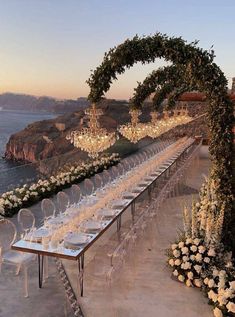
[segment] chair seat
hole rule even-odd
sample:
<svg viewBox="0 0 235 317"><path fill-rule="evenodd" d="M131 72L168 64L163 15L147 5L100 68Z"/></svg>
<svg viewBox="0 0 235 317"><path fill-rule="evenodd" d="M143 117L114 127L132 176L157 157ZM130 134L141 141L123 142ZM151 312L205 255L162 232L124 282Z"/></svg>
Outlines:
<svg viewBox="0 0 235 317"><path fill-rule="evenodd" d="M12 250L9 250L3 254L3 262L5 262L17 264L24 264L32 260L36 256L33 254L20 252Z"/></svg>

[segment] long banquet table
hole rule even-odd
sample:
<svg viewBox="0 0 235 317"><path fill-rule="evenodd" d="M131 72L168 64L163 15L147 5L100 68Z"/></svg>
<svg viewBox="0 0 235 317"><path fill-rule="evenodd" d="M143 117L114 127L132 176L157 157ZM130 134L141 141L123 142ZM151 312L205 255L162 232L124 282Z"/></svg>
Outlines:
<svg viewBox="0 0 235 317"><path fill-rule="evenodd" d="M43 278L43 262L44 256L47 256L70 260L77 261L80 286L81 296L83 296L83 282L84 261L85 253L95 242L98 239L109 229L112 224L117 223L117 231L119 231L121 227L121 218L123 213L130 207L132 215L134 218L135 210L135 202L140 196L147 192L150 200L151 198L151 191L159 179L168 175L169 171L177 167L177 166L190 152L195 143L195 139L188 139L185 146L180 150L176 151L173 156L169 158L151 175L144 178L139 187L141 191L133 193L133 195L127 199L125 205L117 212L113 218L105 221L105 224L101 230L95 233L90 234L90 239L88 243L76 249L72 249L65 247L60 247L55 250L49 246L47 249L43 247L42 243L29 241L22 239L12 245L12 249L23 252L27 252L37 254L38 258L38 267L39 287L42 288Z"/></svg>

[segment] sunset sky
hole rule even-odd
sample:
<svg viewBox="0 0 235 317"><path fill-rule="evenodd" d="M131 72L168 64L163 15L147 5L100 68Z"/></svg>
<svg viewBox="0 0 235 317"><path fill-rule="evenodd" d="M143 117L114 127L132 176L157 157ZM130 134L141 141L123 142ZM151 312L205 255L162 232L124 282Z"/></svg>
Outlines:
<svg viewBox="0 0 235 317"><path fill-rule="evenodd" d="M207 50L213 45L217 56L215 60L222 69L231 84L231 77L235 76L235 0L229 0L90 0L0 0L0 93L7 91L40 95L47 95L62 98L75 98L88 95L89 89L85 82L89 77L91 69L95 69L102 60L105 51L112 47L137 34L146 35L159 31L172 36L181 36L188 41L200 40L199 46ZM131 97L138 81L142 81L150 71L164 64L158 61L146 66L137 65L118 78L106 96L114 98L122 99Z"/></svg>

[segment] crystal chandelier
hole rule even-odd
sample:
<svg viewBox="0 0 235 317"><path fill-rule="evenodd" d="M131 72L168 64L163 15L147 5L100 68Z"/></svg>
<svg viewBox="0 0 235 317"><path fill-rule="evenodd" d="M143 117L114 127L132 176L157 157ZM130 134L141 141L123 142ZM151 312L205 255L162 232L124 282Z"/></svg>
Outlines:
<svg viewBox="0 0 235 317"><path fill-rule="evenodd" d="M163 119L161 121L162 133L164 133L171 129L172 127L172 121L170 116L169 115L170 112L169 112L165 110L164 112L163 110Z"/></svg>
<svg viewBox="0 0 235 317"><path fill-rule="evenodd" d="M155 111L153 111L150 113L151 117L151 122L148 124L147 135L152 138L157 138L158 136L162 134L162 130L161 121L156 117L158 117L158 113Z"/></svg>
<svg viewBox="0 0 235 317"><path fill-rule="evenodd" d="M88 152L88 156L92 158L97 158L100 152L102 152L113 145L116 141L116 132L108 133L106 129L100 127L98 118L103 114L102 110L96 108L95 104L92 104L91 108L88 108L85 112L89 119L88 128L84 128L81 130L73 130L70 134L66 136L66 139L71 141L74 145L76 147L86 152Z"/></svg>
<svg viewBox="0 0 235 317"><path fill-rule="evenodd" d="M119 131L121 134L131 142L133 143L137 143L140 139L144 138L147 134L147 127L145 124L141 123L139 123L139 117L141 113L141 111L139 110L133 109L129 111L131 118L131 122L124 125L120 126Z"/></svg>
<svg viewBox="0 0 235 317"><path fill-rule="evenodd" d="M189 116L187 108L183 108L183 106L180 110L176 110L178 111L177 115L175 112L175 119L176 125L186 124L187 123L191 121L193 119Z"/></svg>

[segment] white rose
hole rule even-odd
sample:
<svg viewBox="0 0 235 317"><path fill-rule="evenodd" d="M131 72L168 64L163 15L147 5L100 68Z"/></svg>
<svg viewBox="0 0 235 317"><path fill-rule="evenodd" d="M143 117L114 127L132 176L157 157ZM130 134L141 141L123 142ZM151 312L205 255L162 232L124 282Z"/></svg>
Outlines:
<svg viewBox="0 0 235 317"><path fill-rule="evenodd" d="M191 280L192 280L194 276L193 272L188 272L187 275L188 279Z"/></svg>
<svg viewBox="0 0 235 317"><path fill-rule="evenodd" d="M226 305L228 301L226 297L223 295L218 295L218 302L220 306Z"/></svg>
<svg viewBox="0 0 235 317"><path fill-rule="evenodd" d="M199 253L203 254L206 250L207 249L203 246L199 246L198 249Z"/></svg>
<svg viewBox="0 0 235 317"><path fill-rule="evenodd" d="M194 267L195 271L199 274L201 271L202 267L198 265L195 265Z"/></svg>
<svg viewBox="0 0 235 317"><path fill-rule="evenodd" d="M220 270L219 272L219 276L220 278L224 278L226 275L226 271L224 270Z"/></svg>
<svg viewBox="0 0 235 317"><path fill-rule="evenodd" d="M224 289L226 283L224 278L220 278L220 279L218 283L218 289Z"/></svg>
<svg viewBox="0 0 235 317"><path fill-rule="evenodd" d="M195 255L191 255L190 258L190 260L194 261L195 259Z"/></svg>
<svg viewBox="0 0 235 317"><path fill-rule="evenodd" d="M183 248L184 246L184 242L179 242L178 244L179 248Z"/></svg>
<svg viewBox="0 0 235 317"><path fill-rule="evenodd" d="M217 277L219 275L219 271L216 269L214 269L212 275L213 273L213 277Z"/></svg>
<svg viewBox="0 0 235 317"><path fill-rule="evenodd" d="M225 289L223 293L224 293L224 295L227 299L232 298L234 298L234 294L233 290L229 288L230 289L226 288L228 289Z"/></svg>
<svg viewBox="0 0 235 317"><path fill-rule="evenodd" d="M196 261L200 263L201 261L202 263L202 255L199 253L197 253L195 257Z"/></svg>
<svg viewBox="0 0 235 317"><path fill-rule="evenodd" d="M182 269L185 270L186 270L185 265L185 263L182 263L181 266Z"/></svg>
<svg viewBox="0 0 235 317"><path fill-rule="evenodd" d="M198 246L201 241L201 239L197 238L196 237L193 241L196 246Z"/></svg>
<svg viewBox="0 0 235 317"><path fill-rule="evenodd" d="M178 274L179 274L177 270L174 270L173 273L174 276L178 276Z"/></svg>
<svg viewBox="0 0 235 317"><path fill-rule="evenodd" d="M214 302L218 301L217 300L218 296L213 290L210 290L207 295L208 295L208 298L212 300Z"/></svg>
<svg viewBox="0 0 235 317"><path fill-rule="evenodd" d="M176 244L172 244L171 249L174 250L176 249L178 245Z"/></svg>
<svg viewBox="0 0 235 317"><path fill-rule="evenodd" d="M178 279L180 282L184 282L185 278L183 275L179 275L178 278Z"/></svg>
<svg viewBox="0 0 235 317"><path fill-rule="evenodd" d="M176 259L174 263L177 267L178 266L181 264L181 260L180 259Z"/></svg>
<svg viewBox="0 0 235 317"><path fill-rule="evenodd" d="M228 309L228 313L229 312L235 313L235 303L231 302L229 302L226 306L226 308Z"/></svg>
<svg viewBox="0 0 235 317"><path fill-rule="evenodd" d="M171 259L168 261L169 265L173 267L174 265L174 261L175 260Z"/></svg>
<svg viewBox="0 0 235 317"><path fill-rule="evenodd" d="M205 257L204 260L205 263L209 263L210 262L210 258L209 257Z"/></svg>
<svg viewBox="0 0 235 317"><path fill-rule="evenodd" d="M200 203L198 201L196 204L197 209L198 208L200 208Z"/></svg>
<svg viewBox="0 0 235 317"><path fill-rule="evenodd" d="M182 254L188 254L189 250L188 247L183 247L182 250Z"/></svg>
<svg viewBox="0 0 235 317"><path fill-rule="evenodd" d="M186 245L191 244L193 242L192 238L187 238L186 241Z"/></svg>
<svg viewBox="0 0 235 317"><path fill-rule="evenodd" d="M187 256L183 256L182 258L183 262L185 262L189 261L189 257Z"/></svg>
<svg viewBox="0 0 235 317"><path fill-rule="evenodd" d="M189 262L185 262L184 264L185 270L191 269L192 264Z"/></svg>
<svg viewBox="0 0 235 317"><path fill-rule="evenodd" d="M208 286L209 288L213 288L215 285L215 283L213 279L210 279L208 282Z"/></svg>
<svg viewBox="0 0 235 317"><path fill-rule="evenodd" d="M208 256L214 257L216 254L214 248L210 248L208 251Z"/></svg>
<svg viewBox="0 0 235 317"><path fill-rule="evenodd" d="M204 282L205 285L209 285L208 284L209 279L207 278L205 278L203 282Z"/></svg>
<svg viewBox="0 0 235 317"><path fill-rule="evenodd" d="M229 282L230 288L231 289L235 291L235 281L231 281L233 282Z"/></svg>
<svg viewBox="0 0 235 317"><path fill-rule="evenodd" d="M194 281L193 282L196 287L200 288L202 285L201 280L199 279L194 279Z"/></svg>
<svg viewBox="0 0 235 317"><path fill-rule="evenodd" d="M197 246L193 245L190 247L190 249L192 252L196 252L197 250Z"/></svg>
<svg viewBox="0 0 235 317"><path fill-rule="evenodd" d="M175 250L174 249L173 254L177 259L180 255L180 251L178 250Z"/></svg>
<svg viewBox="0 0 235 317"><path fill-rule="evenodd" d="M187 287L191 287L192 285L192 283L190 279L187 279L186 283L185 283Z"/></svg>
<svg viewBox="0 0 235 317"><path fill-rule="evenodd" d="M213 311L214 315L214 317L223 317L223 314L220 309L216 307Z"/></svg>

